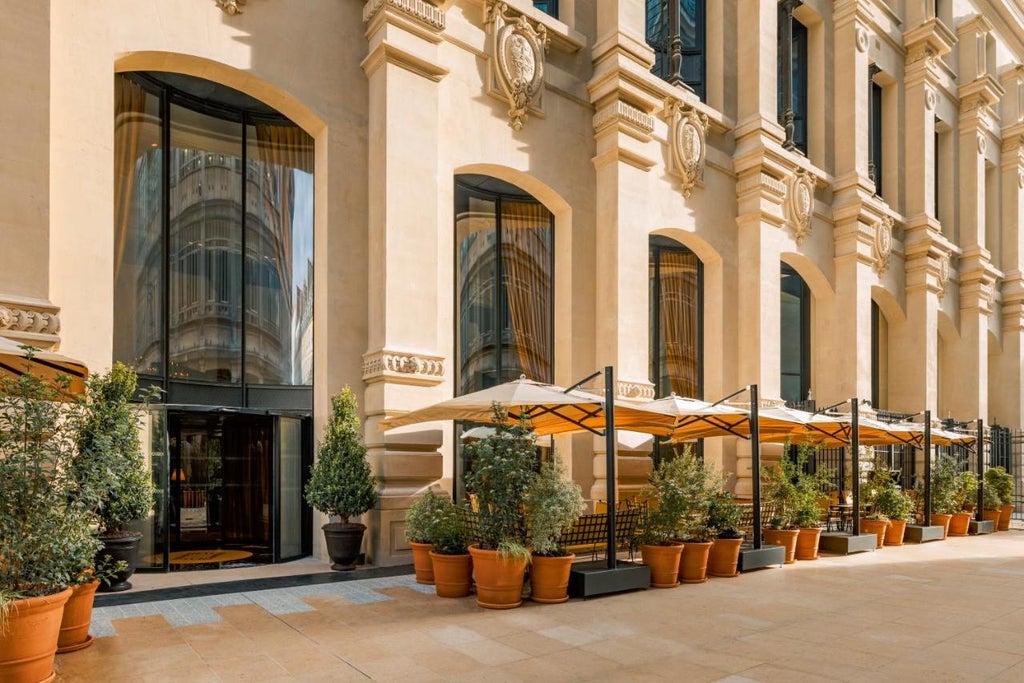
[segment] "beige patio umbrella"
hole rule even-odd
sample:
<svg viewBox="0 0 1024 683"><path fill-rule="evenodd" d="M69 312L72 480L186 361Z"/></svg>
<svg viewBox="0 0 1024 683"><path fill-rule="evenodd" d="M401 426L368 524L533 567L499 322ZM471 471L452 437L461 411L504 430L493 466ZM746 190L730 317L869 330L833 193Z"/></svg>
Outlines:
<svg viewBox="0 0 1024 683"><path fill-rule="evenodd" d="M0 375L14 379L26 374L32 374L60 389L67 399L85 393L85 380L89 374L86 366L82 363L57 353L43 351L20 345L4 337L0 337ZM63 374L71 381L66 388L59 385L58 378ZM28 358L30 350L35 352Z"/></svg>

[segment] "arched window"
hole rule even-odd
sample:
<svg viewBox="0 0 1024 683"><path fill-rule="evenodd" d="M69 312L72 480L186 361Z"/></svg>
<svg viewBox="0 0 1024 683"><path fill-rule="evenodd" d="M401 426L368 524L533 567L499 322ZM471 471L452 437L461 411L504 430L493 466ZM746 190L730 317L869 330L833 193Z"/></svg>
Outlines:
<svg viewBox="0 0 1024 683"><path fill-rule="evenodd" d="M810 320L811 308L811 297L809 288L801 276L788 264L782 263L781 268L781 278L780 295L781 300L780 335L781 396L788 404L798 404L806 399L811 388Z"/></svg>
<svg viewBox="0 0 1024 683"><path fill-rule="evenodd" d="M213 82L177 74L148 72L116 75L115 148L115 358L135 367L146 381L165 386L169 402L212 403L238 406L277 400L255 398L273 387L292 388L312 385L313 189L313 139L278 112L241 93ZM201 385L231 388L202 393Z"/></svg>
<svg viewBox="0 0 1024 683"><path fill-rule="evenodd" d="M541 203L514 186L494 178L477 175L456 176L455 208L456 222L456 258L457 394L464 394L517 378L524 373L530 380L553 382L553 216Z"/></svg>
<svg viewBox="0 0 1024 683"><path fill-rule="evenodd" d="M694 253L679 243L665 237L653 236L649 240L650 326L650 379L655 385L655 396L665 396L673 392L680 396L703 398L703 337L702 332L703 266Z"/></svg>

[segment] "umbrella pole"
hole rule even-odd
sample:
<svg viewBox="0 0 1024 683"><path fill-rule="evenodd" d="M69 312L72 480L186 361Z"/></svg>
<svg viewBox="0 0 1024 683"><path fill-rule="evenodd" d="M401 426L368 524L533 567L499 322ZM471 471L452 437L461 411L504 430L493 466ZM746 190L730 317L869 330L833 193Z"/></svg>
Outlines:
<svg viewBox="0 0 1024 683"><path fill-rule="evenodd" d="M984 464L983 460L984 450L984 420L978 417L977 424L976 451L976 473L978 480L976 507L976 520L979 522L983 521L983 490Z"/></svg>
<svg viewBox="0 0 1024 683"><path fill-rule="evenodd" d="M615 569L617 563L615 542L616 492L616 439L614 421L614 405L615 391L613 366L606 366L604 370L605 378L605 399L604 403L606 451L607 511L607 569Z"/></svg>
<svg viewBox="0 0 1024 683"><path fill-rule="evenodd" d="M760 486L760 451L759 428L759 410L758 385L753 383L750 387L750 428L751 450L753 517L753 547L756 551L762 547L761 491Z"/></svg>
<svg viewBox="0 0 1024 683"><path fill-rule="evenodd" d="M857 398L851 398L851 457L852 479L852 491L853 503L852 520L853 526L852 535L856 536L860 534L860 479L859 456L859 402Z"/></svg>
<svg viewBox="0 0 1024 683"><path fill-rule="evenodd" d="M931 503L931 459L932 455L931 432L931 410L924 410L924 478L925 482L924 487L924 503L923 526L927 527L931 525L930 515Z"/></svg>

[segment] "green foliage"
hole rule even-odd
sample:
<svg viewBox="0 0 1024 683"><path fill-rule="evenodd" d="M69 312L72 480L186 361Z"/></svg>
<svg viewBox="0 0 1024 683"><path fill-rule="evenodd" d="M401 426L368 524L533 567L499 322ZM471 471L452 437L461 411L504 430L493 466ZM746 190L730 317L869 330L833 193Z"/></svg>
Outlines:
<svg viewBox="0 0 1024 683"><path fill-rule="evenodd" d="M709 503L719 490L718 478L694 454L691 448L687 448L682 454L670 460L662 461L649 479L654 489L652 508L644 521L641 542L650 545L668 545L677 539L686 539L701 542L711 539L714 533L708 522Z"/></svg>
<svg viewBox="0 0 1024 683"><path fill-rule="evenodd" d="M409 509L406 516L406 527L405 531L407 540L418 543L431 543L430 534L431 525L436 513L452 503L447 495L439 496L430 488L425 493L416 500Z"/></svg>
<svg viewBox="0 0 1024 683"><path fill-rule="evenodd" d="M1002 504L999 494L995 488L990 487L987 482L983 488L983 508L986 510L998 510Z"/></svg>
<svg viewBox="0 0 1024 683"><path fill-rule="evenodd" d="M932 468L931 477L931 514L954 514L960 510L959 498L961 471L954 457L947 454L942 454L936 460Z"/></svg>
<svg viewBox="0 0 1024 683"><path fill-rule="evenodd" d="M733 538L738 537L737 528L740 522L742 513L733 496L729 492L722 491L710 498L707 509L707 522L710 533L722 538Z"/></svg>
<svg viewBox="0 0 1024 683"><path fill-rule="evenodd" d="M1007 505L1012 504L1012 500L1014 487L1013 476L1008 473L1002 466L988 468L984 475L984 481L986 492L989 488L994 492L998 499L1000 505Z"/></svg>
<svg viewBox="0 0 1024 683"><path fill-rule="evenodd" d="M499 404L493 404L495 431L481 440L466 445L464 451L471 466L465 477L467 492L476 496L479 509L479 525L480 545L481 549L496 550L508 555L519 556L527 555L523 504L539 464L535 443L535 435L526 422L511 425L507 424L507 413Z"/></svg>
<svg viewBox="0 0 1024 683"><path fill-rule="evenodd" d="M361 440L357 401L350 387L346 385L341 392L332 397L332 410L319 447L317 461L311 469L311 476L305 489L306 500L311 506L329 515L341 517L342 523L348 523L349 518L361 515L375 506L378 500L375 481L366 458L366 449Z"/></svg>
<svg viewBox="0 0 1024 683"><path fill-rule="evenodd" d="M469 511L463 507L457 506L446 496L438 496L433 507L427 529L427 538L432 545L434 553L449 555L463 555L468 553L469 531L466 521Z"/></svg>
<svg viewBox="0 0 1024 683"><path fill-rule="evenodd" d="M576 483L564 478L560 463L556 460L541 465L540 471L533 476L529 486L527 498L524 502L524 514L534 554L545 556L556 556L569 554L558 544L563 532L569 528L582 513L584 508L584 500L580 488Z"/></svg>
<svg viewBox="0 0 1024 683"><path fill-rule="evenodd" d="M76 450L72 468L77 485L76 494L91 506L97 516L100 534L119 534L125 525L148 515L153 506L153 487L150 473L141 450L139 438L139 405L131 403L138 387L137 375L132 368L118 362L105 374L94 374L88 380L86 398L74 426Z"/></svg>
<svg viewBox="0 0 1024 683"><path fill-rule="evenodd" d="M775 503L775 515L769 524L774 528L789 528L793 527L812 528L820 526L821 508L819 501L833 487L834 470L819 468L812 474L805 471L809 462L816 451L816 446L802 444L797 447L797 456L796 460L783 456L775 466L766 466L761 468L762 491L763 499ZM783 449L788 452L790 444L788 442Z"/></svg>
<svg viewBox="0 0 1024 683"><path fill-rule="evenodd" d="M865 502L871 504L872 512L869 518L886 520L893 519L909 519L915 510L915 500L900 488L888 465L881 457L876 457L874 464L874 468L870 474L868 482L862 490Z"/></svg>
<svg viewBox="0 0 1024 683"><path fill-rule="evenodd" d="M59 400L66 397L70 381L64 376L54 386L30 373L14 378L0 375L0 628L9 601L48 594L71 584L83 568L90 565L99 545L90 529L92 507L86 501L89 497L75 495L76 485L70 474L76 446L69 426L74 420L75 404Z"/></svg>
<svg viewBox="0 0 1024 683"><path fill-rule="evenodd" d="M959 507L957 511L961 510L968 504L975 504L977 499L977 495L979 484L978 476L973 472L968 470L960 473L957 479L957 485L956 500Z"/></svg>

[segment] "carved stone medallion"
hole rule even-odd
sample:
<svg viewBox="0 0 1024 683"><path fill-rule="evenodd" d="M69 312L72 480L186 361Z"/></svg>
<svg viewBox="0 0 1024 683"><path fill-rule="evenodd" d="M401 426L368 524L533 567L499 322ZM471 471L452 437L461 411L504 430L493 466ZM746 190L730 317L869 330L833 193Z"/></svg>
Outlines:
<svg viewBox="0 0 1024 683"><path fill-rule="evenodd" d="M247 0L216 0L218 7L228 14L232 15L240 14L244 11L240 8L246 4Z"/></svg>
<svg viewBox="0 0 1024 683"><path fill-rule="evenodd" d="M945 253L940 256L938 267L938 274L939 288L938 296L940 300L944 297L946 286L950 278L950 273L951 267L949 254Z"/></svg>
<svg viewBox="0 0 1024 683"><path fill-rule="evenodd" d="M814 179L808 171L802 169L797 171L790 179L786 204L787 208L790 227L798 244L811 232L811 220L813 213L814 191Z"/></svg>
<svg viewBox="0 0 1024 683"><path fill-rule="evenodd" d="M875 260L875 269L881 275L885 273L889 266L892 249L892 236L894 221L891 216L886 216L875 224L875 233L873 243L873 249Z"/></svg>
<svg viewBox="0 0 1024 683"><path fill-rule="evenodd" d="M507 14L508 4L499 1L490 6L489 23L492 27L494 40L492 55L497 83L509 104L510 126L515 130L520 130L527 119L528 108L538 105L544 82L545 53L549 44L546 28L539 24L535 27L523 15L515 16Z"/></svg>
<svg viewBox="0 0 1024 683"><path fill-rule="evenodd" d="M675 100L670 100L667 106L669 117L669 146L671 170L682 179L682 189L684 197L689 197L696 184L702 179L706 152L706 138L708 123L708 116Z"/></svg>

